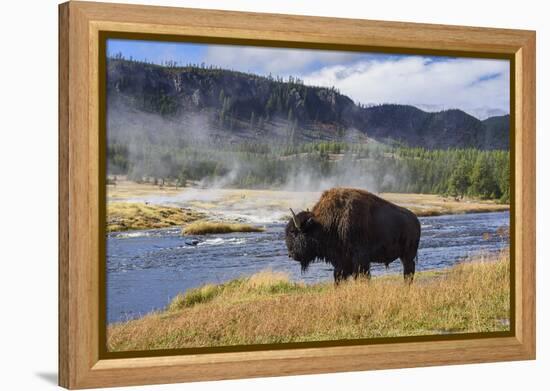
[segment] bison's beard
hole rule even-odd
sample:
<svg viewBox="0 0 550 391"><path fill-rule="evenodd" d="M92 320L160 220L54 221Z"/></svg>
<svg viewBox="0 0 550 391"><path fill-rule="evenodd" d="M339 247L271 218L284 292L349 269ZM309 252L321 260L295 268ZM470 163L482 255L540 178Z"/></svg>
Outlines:
<svg viewBox="0 0 550 391"><path fill-rule="evenodd" d="M316 258L320 257L318 249L318 242L315 238L306 236L308 235L301 233L296 235L292 235L287 238L286 242L289 254L292 258L300 263L301 267L301 272L304 273L308 269L310 264L314 262Z"/></svg>
<svg viewBox="0 0 550 391"><path fill-rule="evenodd" d="M310 264L313 263L313 260L309 261L305 261L303 260L298 262L300 262L301 269L301 273L304 274L308 269Z"/></svg>

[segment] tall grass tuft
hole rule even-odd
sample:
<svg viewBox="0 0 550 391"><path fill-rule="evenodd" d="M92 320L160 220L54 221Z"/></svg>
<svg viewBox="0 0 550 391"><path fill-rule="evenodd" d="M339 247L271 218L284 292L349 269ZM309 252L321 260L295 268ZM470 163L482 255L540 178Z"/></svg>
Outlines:
<svg viewBox="0 0 550 391"><path fill-rule="evenodd" d="M202 220L200 221L192 222L183 228L182 234L189 235L219 234L239 232L263 232L265 229L261 227L258 227L247 224L237 223L222 222L218 222L206 221Z"/></svg>

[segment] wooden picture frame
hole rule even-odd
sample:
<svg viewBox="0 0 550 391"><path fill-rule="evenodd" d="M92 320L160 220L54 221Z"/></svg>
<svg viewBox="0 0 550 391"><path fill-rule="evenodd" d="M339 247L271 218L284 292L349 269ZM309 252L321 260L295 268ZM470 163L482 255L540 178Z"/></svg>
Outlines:
<svg viewBox="0 0 550 391"><path fill-rule="evenodd" d="M73 1L59 5L59 384L68 389L289 375L531 359L535 359L535 32L531 31L267 14L97 3ZM168 39L185 39L196 42L222 42L276 46L378 51L421 54L455 54L474 57L507 58L511 61L512 182L513 198L511 243L513 288L511 332L493 336L479 335L468 338L418 338L374 341L366 344L352 344L284 347L280 349L200 353L164 356L106 358L101 349L102 334L100 305L102 276L100 260L104 238L101 226L105 205L101 195L104 142L101 132L100 81L101 36L103 32L151 34Z"/></svg>

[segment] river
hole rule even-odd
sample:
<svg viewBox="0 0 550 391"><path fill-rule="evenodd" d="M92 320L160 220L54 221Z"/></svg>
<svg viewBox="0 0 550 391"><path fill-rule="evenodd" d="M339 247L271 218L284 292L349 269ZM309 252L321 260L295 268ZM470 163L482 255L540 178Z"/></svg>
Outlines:
<svg viewBox="0 0 550 391"><path fill-rule="evenodd" d="M305 274L301 274L299 264L288 257L284 239L284 223L271 223L266 225L266 231L261 233L245 233L182 237L179 228L112 233L107 236L107 321L111 323L136 318L154 310L164 308L174 296L189 289L208 283L219 283L242 276L268 269L287 272L292 280L310 283L322 281L332 281L332 267L324 263L314 263ZM509 212L497 212L421 217L422 233L416 270L421 271L449 267L473 254L496 252L508 245L507 239L501 238L497 232L498 228L509 225ZM402 273L401 263L397 259L387 269L382 265L373 264L371 268L373 276L388 273ZM198 239L198 245L191 244Z"/></svg>

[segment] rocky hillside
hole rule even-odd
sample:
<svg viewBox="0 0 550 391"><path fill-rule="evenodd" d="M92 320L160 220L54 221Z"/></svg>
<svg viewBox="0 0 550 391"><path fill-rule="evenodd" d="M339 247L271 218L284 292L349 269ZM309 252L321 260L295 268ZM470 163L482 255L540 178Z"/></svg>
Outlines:
<svg viewBox="0 0 550 391"><path fill-rule="evenodd" d="M293 78L285 79L260 76L222 69L202 67L170 67L110 58L107 73L110 124L119 124L109 128L111 132L122 131L129 114L135 123L143 122L140 117L156 123L168 121L179 126L206 132L228 142L239 140L297 143L320 140L342 140L354 142L365 142L372 139L386 143L397 142L412 146L422 146L427 148L472 147L483 149L509 149L509 116L494 117L481 121L460 110L448 110L435 113L426 112L412 106L387 104L367 107L357 104L334 88L326 88L304 85L301 80Z"/></svg>

